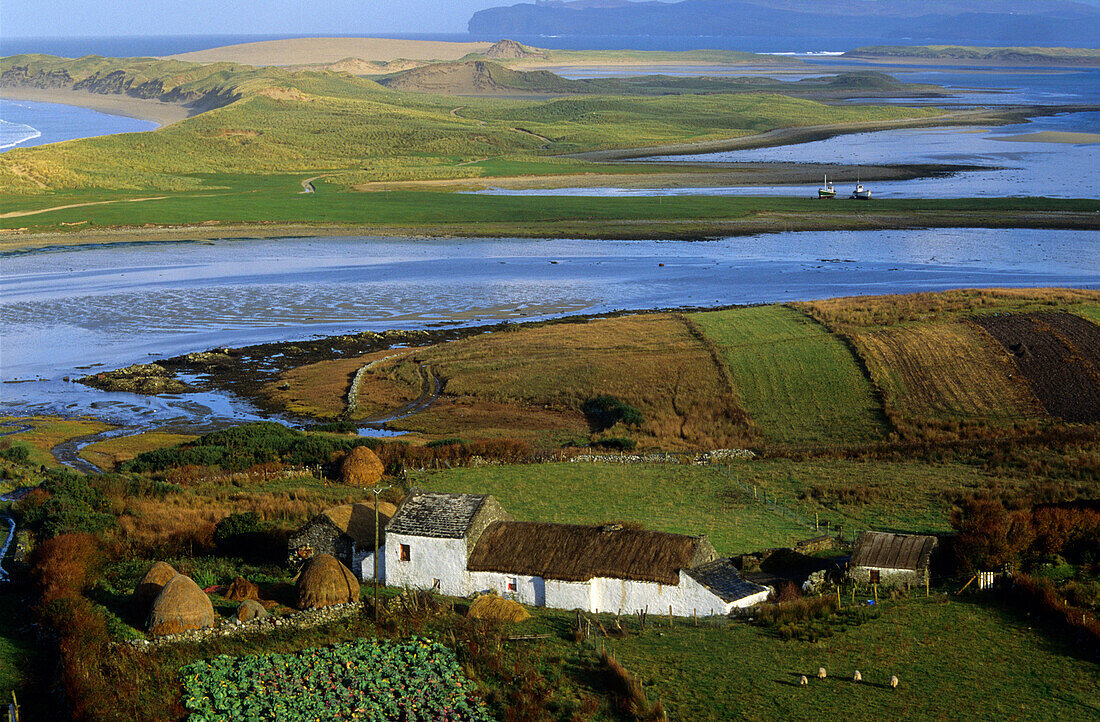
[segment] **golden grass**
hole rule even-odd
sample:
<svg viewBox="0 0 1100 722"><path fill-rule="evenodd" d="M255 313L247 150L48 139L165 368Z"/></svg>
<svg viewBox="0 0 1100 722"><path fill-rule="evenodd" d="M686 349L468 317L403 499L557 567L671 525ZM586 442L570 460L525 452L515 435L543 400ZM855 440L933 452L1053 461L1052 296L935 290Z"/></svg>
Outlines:
<svg viewBox="0 0 1100 722"><path fill-rule="evenodd" d="M605 393L615 396L640 409L645 419L639 428L612 429L610 434L637 436L642 443L670 448L714 448L743 445L753 438L747 415L741 407L722 361L715 359L711 350L693 336L683 320L665 313L532 327L484 335L436 346L413 354L403 363L427 363L445 382L445 393L451 398L476 404L485 402L567 414L580 421L580 406L588 399ZM456 402L454 420L460 423L462 406Z"/></svg>
<svg viewBox="0 0 1100 722"><path fill-rule="evenodd" d="M80 457L90 462L100 469L111 470L123 462L131 460L141 453L188 442L198 438L193 435L154 431L128 436L118 437L95 443L83 448L79 453Z"/></svg>
<svg viewBox="0 0 1100 722"><path fill-rule="evenodd" d="M917 326L907 326L853 333L852 338L878 386L895 412L911 418L933 417L1009 421L1022 418L1036 418L1044 415L1041 407L1003 349L982 331L965 322L957 321Z"/></svg>

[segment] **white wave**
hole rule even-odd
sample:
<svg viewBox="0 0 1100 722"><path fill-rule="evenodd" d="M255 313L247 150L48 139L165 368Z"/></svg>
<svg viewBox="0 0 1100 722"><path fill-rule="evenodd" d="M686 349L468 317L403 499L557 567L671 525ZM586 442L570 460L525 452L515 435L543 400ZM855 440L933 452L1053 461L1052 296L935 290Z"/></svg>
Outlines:
<svg viewBox="0 0 1100 722"><path fill-rule="evenodd" d="M808 51L802 52L788 51L782 52L762 52L758 54L782 56L813 57L826 57L841 56L845 54L845 51Z"/></svg>
<svg viewBox="0 0 1100 722"><path fill-rule="evenodd" d="M41 136L41 132L31 126L19 123L15 123L0 119L0 149L7 149Z"/></svg>

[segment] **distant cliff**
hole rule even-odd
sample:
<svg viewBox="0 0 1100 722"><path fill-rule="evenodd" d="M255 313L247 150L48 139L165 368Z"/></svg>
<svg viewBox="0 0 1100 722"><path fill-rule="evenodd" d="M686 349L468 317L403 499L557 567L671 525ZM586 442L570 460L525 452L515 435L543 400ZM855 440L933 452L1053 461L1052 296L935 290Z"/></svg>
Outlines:
<svg viewBox="0 0 1100 722"><path fill-rule="evenodd" d="M751 36L816 39L880 38L885 42L1036 45L1095 45L1100 21L1100 8L1066 0L1051 0L1039 3L1020 0L895 0L887 3L870 0L686 0L674 3L589 0L567 2L549 1L486 9L474 14L467 26L473 35L504 36L568 35L577 36Z"/></svg>

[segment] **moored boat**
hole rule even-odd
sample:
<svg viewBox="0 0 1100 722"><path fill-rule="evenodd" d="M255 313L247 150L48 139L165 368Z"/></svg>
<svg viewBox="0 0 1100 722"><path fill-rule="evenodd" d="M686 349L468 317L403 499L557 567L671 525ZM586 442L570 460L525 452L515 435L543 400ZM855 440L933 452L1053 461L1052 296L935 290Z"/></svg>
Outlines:
<svg viewBox="0 0 1100 722"><path fill-rule="evenodd" d="M835 198L837 194L833 185L828 182L827 178L827 174L825 174L823 187L818 187L818 198Z"/></svg>
<svg viewBox="0 0 1100 722"><path fill-rule="evenodd" d="M871 190L865 188L863 184L857 182L857 185L851 196L852 199L867 200L871 199L872 195Z"/></svg>

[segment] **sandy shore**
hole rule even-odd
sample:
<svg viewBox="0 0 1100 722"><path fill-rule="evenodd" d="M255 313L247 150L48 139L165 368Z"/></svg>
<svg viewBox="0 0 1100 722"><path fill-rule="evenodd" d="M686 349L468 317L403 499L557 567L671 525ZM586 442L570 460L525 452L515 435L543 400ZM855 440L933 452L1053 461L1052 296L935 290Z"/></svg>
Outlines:
<svg viewBox="0 0 1100 722"><path fill-rule="evenodd" d="M1013 135L990 136L990 139L994 140L1012 142L1029 142L1075 144L1095 144L1100 143L1100 134L1083 132L1044 131L1032 133Z"/></svg>
<svg viewBox="0 0 1100 722"><path fill-rule="evenodd" d="M265 66L301 65L334 62L348 58L387 62L398 59L427 60L456 60L468 54L487 51L491 44L487 42L468 43L371 38L303 38L246 43L169 56L174 59L200 63L221 62L225 61L251 65Z"/></svg>
<svg viewBox="0 0 1100 722"><path fill-rule="evenodd" d="M14 100L61 104L88 108L109 114L151 121L161 126L172 124L198 113L182 104L165 103L154 100L145 100L119 94L100 94L83 91L55 88L47 89L0 86L0 98Z"/></svg>

